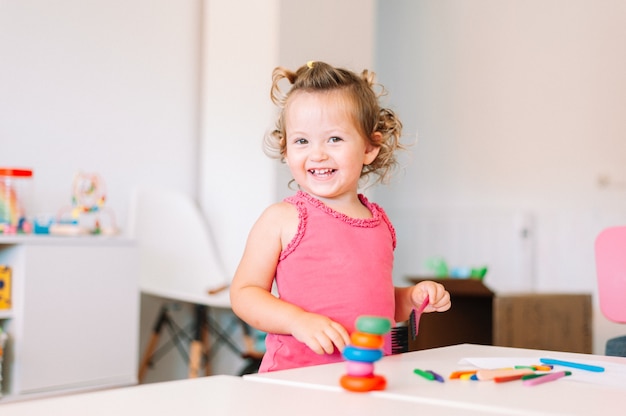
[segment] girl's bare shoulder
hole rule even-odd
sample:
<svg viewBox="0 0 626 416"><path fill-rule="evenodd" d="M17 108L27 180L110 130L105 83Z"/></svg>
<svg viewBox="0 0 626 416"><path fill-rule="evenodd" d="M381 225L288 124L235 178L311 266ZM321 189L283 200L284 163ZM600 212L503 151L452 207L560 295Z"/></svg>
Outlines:
<svg viewBox="0 0 626 416"><path fill-rule="evenodd" d="M267 207L263 212L257 221L256 226L262 228L269 227L278 231L284 229L285 227L290 228L298 222L298 212L296 207L292 204L283 201L281 202L275 203Z"/></svg>
<svg viewBox="0 0 626 416"><path fill-rule="evenodd" d="M290 203L282 201L271 205L266 208L257 222L256 227L265 230L264 234L270 234L279 238L283 249L295 235L298 229L299 223L299 214L296 206Z"/></svg>

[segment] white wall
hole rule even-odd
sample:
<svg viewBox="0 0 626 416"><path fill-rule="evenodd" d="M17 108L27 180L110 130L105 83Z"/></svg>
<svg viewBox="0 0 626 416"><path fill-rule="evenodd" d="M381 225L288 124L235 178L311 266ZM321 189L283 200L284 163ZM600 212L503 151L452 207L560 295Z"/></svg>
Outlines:
<svg viewBox="0 0 626 416"><path fill-rule="evenodd" d="M20 166L34 168L32 213L55 213L61 208L71 204L71 184L76 171L98 172L107 184L108 206L114 209L121 227L125 226L131 188L139 184L159 183L193 193L197 150L199 29L198 0L185 0L174 3L162 0L99 0L85 1L1 0L0 6L0 166Z"/></svg>
<svg viewBox="0 0 626 416"><path fill-rule="evenodd" d="M447 258L452 265L463 266L472 261L491 266L485 282L498 291L537 291L596 292L593 241L602 227L626 223L626 125L623 113L626 106L626 57L619 53L626 38L626 2L610 0L591 2L583 0L474 0L465 2L448 0L378 2L378 29L376 62L382 81L391 91L390 101L405 121L407 138L418 137L405 171L390 188L377 188L377 199L387 208L400 233L395 278L420 272L426 257L438 254ZM598 184L602 176L610 178L608 188ZM603 352L603 342L595 340L596 352ZM490 248L486 254L479 250L481 245ZM510 247L504 254L496 249ZM430 216L432 222L419 223Z"/></svg>
<svg viewBox="0 0 626 416"><path fill-rule="evenodd" d="M273 112L269 96L272 69L278 64L279 12L279 0L259 2L244 0L235 1L209 0L205 2L202 59L202 145L200 155L200 200L220 242L221 250L227 272L233 275L243 250L248 232L264 208L274 201L275 164L262 153L262 135L268 128Z"/></svg>

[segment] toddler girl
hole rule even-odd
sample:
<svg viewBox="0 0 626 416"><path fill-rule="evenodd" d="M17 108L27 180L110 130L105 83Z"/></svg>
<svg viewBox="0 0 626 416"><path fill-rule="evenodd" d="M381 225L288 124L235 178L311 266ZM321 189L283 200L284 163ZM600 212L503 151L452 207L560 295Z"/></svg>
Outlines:
<svg viewBox="0 0 626 416"><path fill-rule="evenodd" d="M407 320L413 307L419 307L428 295L430 301L424 312L444 311L450 308L450 295L440 283L425 281L411 287L394 287L392 279L393 255L396 243L395 231L382 208L358 192L364 181L374 176L374 182L386 182L396 164L395 151L400 149L401 123L392 110L380 107L374 87L374 74L366 70L359 74L320 62L310 62L293 72L279 66L274 70L271 98L281 110L275 130L266 137L266 148L286 163L299 189L294 195L267 208L250 231L245 250L231 285L232 308L237 315L252 326L267 333L265 354L259 372L269 371L342 361L341 352L349 342L356 318L361 315L385 316L394 323ZM280 82L292 84L285 94L279 86ZM275 282L278 296L271 294ZM388 342L385 347L387 354L392 349Z"/></svg>

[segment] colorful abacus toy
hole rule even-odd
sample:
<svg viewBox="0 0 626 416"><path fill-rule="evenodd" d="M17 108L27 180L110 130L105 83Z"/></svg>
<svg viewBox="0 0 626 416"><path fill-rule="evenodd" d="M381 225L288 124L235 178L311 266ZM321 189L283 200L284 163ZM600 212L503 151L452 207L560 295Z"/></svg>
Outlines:
<svg viewBox="0 0 626 416"><path fill-rule="evenodd" d="M388 333L391 329L391 321L385 318L370 316L360 316L356 322L356 331L351 336L351 344L344 349L343 356L346 361L346 374L340 378L340 384L344 389L355 392L366 392L376 390L384 390L386 387L386 380L383 376L374 374L374 362L380 360L383 356L384 335Z"/></svg>

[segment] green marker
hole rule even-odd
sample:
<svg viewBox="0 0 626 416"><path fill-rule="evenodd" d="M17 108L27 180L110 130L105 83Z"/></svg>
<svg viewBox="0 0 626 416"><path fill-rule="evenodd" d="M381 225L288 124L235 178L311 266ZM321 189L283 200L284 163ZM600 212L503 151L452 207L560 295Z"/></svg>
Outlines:
<svg viewBox="0 0 626 416"><path fill-rule="evenodd" d="M522 376L522 380L526 380L535 378L544 376L549 373L544 373L540 374L532 373L534 374L530 374Z"/></svg>
<svg viewBox="0 0 626 416"><path fill-rule="evenodd" d="M431 381L435 380L435 378L434 374L431 373L426 371L421 370L416 368L416 369L413 370L414 373L426 379Z"/></svg>

